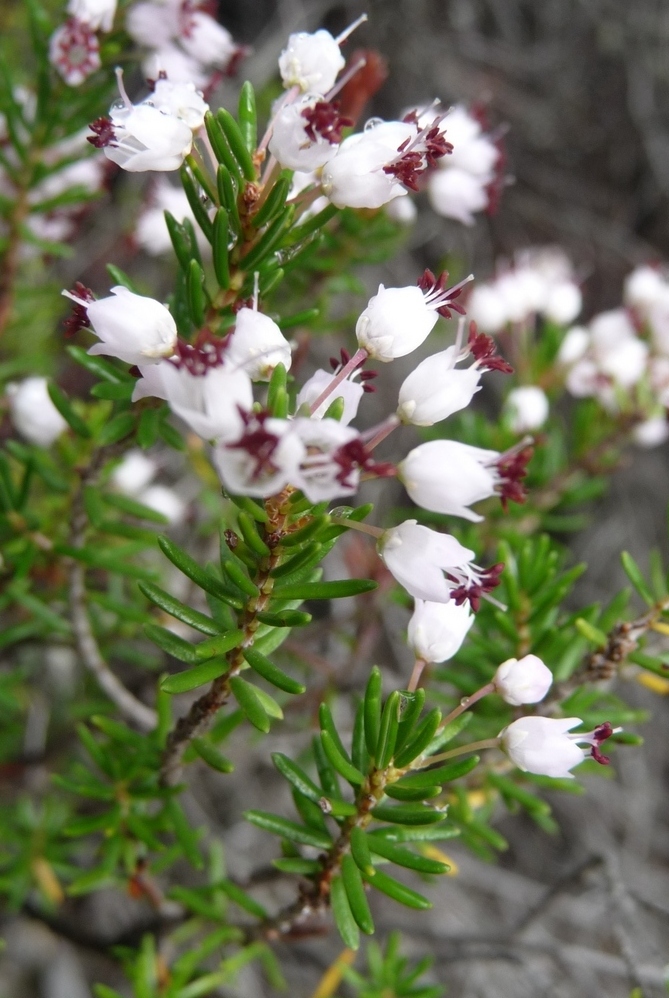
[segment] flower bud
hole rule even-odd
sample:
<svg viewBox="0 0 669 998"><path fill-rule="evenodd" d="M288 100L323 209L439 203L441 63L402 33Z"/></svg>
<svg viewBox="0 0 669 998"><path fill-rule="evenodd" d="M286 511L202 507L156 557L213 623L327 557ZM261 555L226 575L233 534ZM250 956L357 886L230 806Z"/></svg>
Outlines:
<svg viewBox="0 0 669 998"><path fill-rule="evenodd" d="M457 605L452 599L447 603L423 601L417 598L414 611L408 626L408 642L416 657L428 663L439 663L447 661L454 656L461 646L475 618L466 604Z"/></svg>
<svg viewBox="0 0 669 998"><path fill-rule="evenodd" d="M538 429L545 423L549 413L549 402L543 390L536 386L521 386L511 391L507 397L505 407L507 411L510 425L512 430L517 433L523 433Z"/></svg>
<svg viewBox="0 0 669 998"><path fill-rule="evenodd" d="M543 699L552 685L553 675L539 657L529 654L519 660L514 658L508 660L500 665L495 674L493 681L496 690L508 704L516 705L537 703Z"/></svg>
<svg viewBox="0 0 669 998"><path fill-rule="evenodd" d="M237 313L235 327L226 349L226 362L243 370L252 381L268 381L275 367L281 362L288 371L292 361L290 345L281 332L280 328L270 317L250 308L243 308Z"/></svg>
<svg viewBox="0 0 669 998"><path fill-rule="evenodd" d="M321 29L314 33L299 32L289 36L287 45L279 57L279 71L286 88L298 86L303 93L307 92L325 94L332 88L339 73L345 67L345 60L335 39L328 31Z"/></svg>
<svg viewBox="0 0 669 998"><path fill-rule="evenodd" d="M9 383L6 388L9 401L10 415L15 428L26 441L41 447L49 447L67 427L66 422L54 405L48 393L46 377L28 377L19 383Z"/></svg>
<svg viewBox="0 0 669 998"><path fill-rule="evenodd" d="M398 475L412 500L423 509L463 517L476 523L484 518L470 510L468 506L495 494L496 478L493 468L500 455L495 451L489 451L448 440L433 440L414 448L398 466Z"/></svg>

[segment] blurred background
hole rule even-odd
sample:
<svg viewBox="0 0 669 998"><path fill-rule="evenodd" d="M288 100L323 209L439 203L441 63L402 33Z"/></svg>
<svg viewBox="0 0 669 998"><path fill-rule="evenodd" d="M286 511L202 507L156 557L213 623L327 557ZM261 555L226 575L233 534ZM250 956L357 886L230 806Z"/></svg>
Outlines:
<svg viewBox="0 0 669 998"><path fill-rule="evenodd" d="M366 285L412 283L423 269L448 260L484 279L492 274L495 261L527 246L560 244L573 261L585 295L584 317L620 305L622 278L639 262L669 259L669 5L659 0L379 0L339 2L324 0L222 0L219 19L238 41L253 47L241 74L260 88L275 76L277 58L290 32L326 27L335 35L366 10L370 21L356 32L355 45L379 50L389 61L389 77L365 113L395 118L407 107L439 98L446 106L459 101L483 106L491 128L504 130L509 181L496 214L470 228L438 218L420 198L419 214L399 255L386 267L369 267L359 274ZM419 916L374 898L379 933L401 927L407 953L435 957L434 978L457 998L579 998L665 995L669 942L669 700L629 682L624 695L633 705L653 711L653 723L643 728L645 747L616 754L615 765L600 778L587 778L587 796L560 795L551 800L562 832L549 837L521 816L500 815L499 828L511 844L495 867L478 860L456 843L448 846L458 874L430 887L435 909ZM608 598L624 581L617 558L624 547L645 566L649 548L659 546L665 553L669 471L667 446L638 453L615 477L608 497L593 512L591 527L573 539L573 556L590 564L578 594L579 602ZM10 924L3 985L9 998L91 998L91 981L107 980L120 988L104 955L27 918ZM202 773L189 798L194 822L217 822L228 843L228 864L242 878L274 854L274 842L238 820L242 807L282 807L264 745L257 757L240 746L234 796L217 797L219 784ZM292 995L306 998L341 947L332 936L281 947ZM406 622L396 607L381 623L375 652L391 683L407 669L397 636ZM130 901L121 906L103 893L85 901L84 920L111 934L133 921ZM94 221L89 238L103 262L124 221L103 214ZM220 993L255 998L269 994L259 975L249 969L238 988ZM232 102L235 81L223 85L219 103ZM82 258L67 262L68 276L81 277ZM269 904L283 901L280 885L268 885ZM278 734L271 749L288 750ZM253 799L234 797L243 786Z"/></svg>

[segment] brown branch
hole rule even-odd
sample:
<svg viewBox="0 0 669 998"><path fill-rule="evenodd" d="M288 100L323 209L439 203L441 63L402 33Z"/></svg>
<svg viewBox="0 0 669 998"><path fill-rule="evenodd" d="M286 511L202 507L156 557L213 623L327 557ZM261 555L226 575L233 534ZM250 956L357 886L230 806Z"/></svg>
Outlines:
<svg viewBox="0 0 669 998"><path fill-rule="evenodd" d="M28 195L27 189L21 188L18 193L17 199L10 216L8 226L7 247L0 263L0 336L3 334L11 319L14 304L15 288L19 268L21 245L21 226L29 210Z"/></svg>

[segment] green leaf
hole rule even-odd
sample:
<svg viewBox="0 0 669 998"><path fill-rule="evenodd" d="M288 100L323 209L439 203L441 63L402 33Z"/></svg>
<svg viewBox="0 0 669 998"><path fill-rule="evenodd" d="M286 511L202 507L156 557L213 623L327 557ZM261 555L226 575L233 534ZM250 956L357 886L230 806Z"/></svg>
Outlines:
<svg viewBox="0 0 669 998"><path fill-rule="evenodd" d="M111 384L124 384L133 389L136 383L135 379L128 375L127 370L122 370L110 361L95 355L89 355L82 347L70 345L65 348L71 357L91 374Z"/></svg>
<svg viewBox="0 0 669 998"><path fill-rule="evenodd" d="M204 290L204 273L198 261L191 259L187 273L187 281L188 299L190 312L193 323L198 329L203 326L205 319L206 302Z"/></svg>
<svg viewBox="0 0 669 998"><path fill-rule="evenodd" d="M281 706L278 703L270 694L260 687L252 686L255 692L266 712L269 716L281 720L284 716Z"/></svg>
<svg viewBox="0 0 669 998"><path fill-rule="evenodd" d="M432 741L441 721L441 713L437 708L433 708L425 717L406 746L396 756L394 760L395 767L399 769L409 765L412 761L422 755Z"/></svg>
<svg viewBox="0 0 669 998"><path fill-rule="evenodd" d="M102 447L111 445L125 438L134 430L136 421L135 412L120 412L110 420L104 424L98 435L98 446Z"/></svg>
<svg viewBox="0 0 669 998"><path fill-rule="evenodd" d="M265 262L282 238L286 230L290 225L295 214L296 206L292 204L285 207L260 236L246 255L240 262L240 269L249 272L255 270L260 265Z"/></svg>
<svg viewBox="0 0 669 998"><path fill-rule="evenodd" d="M213 745L208 741L203 738L195 738L190 742L198 755L212 768L219 772L227 774L234 771L234 764L226 757Z"/></svg>
<svg viewBox="0 0 669 998"><path fill-rule="evenodd" d="M371 812L375 820L405 825L418 825L435 824L443 820L444 814L436 809L418 804L408 805L377 805Z"/></svg>
<svg viewBox="0 0 669 998"><path fill-rule="evenodd" d="M195 647L196 658L202 661L215 656L223 656L237 646L241 644L245 637L245 632L240 629L235 629L227 633L217 635L199 643Z"/></svg>
<svg viewBox="0 0 669 998"><path fill-rule="evenodd" d="M341 878L345 889L351 912L358 926L365 934L370 935L374 933L374 925L360 871L351 854L345 854L341 861Z"/></svg>
<svg viewBox="0 0 669 998"><path fill-rule="evenodd" d="M273 612L265 611L259 611L256 615L257 619L262 623L278 628L290 628L300 626L304 626L310 623L312 619L312 615L304 611L287 609L280 611Z"/></svg>
<svg viewBox="0 0 669 998"><path fill-rule="evenodd" d="M144 630L148 638L162 650L173 657L188 664L193 664L201 660L198 656L195 646L167 629L157 625L149 623L144 625Z"/></svg>
<svg viewBox="0 0 669 998"><path fill-rule="evenodd" d="M164 693L177 694L189 691L212 681L225 673L229 668L229 663L224 659L214 659L174 675L169 675L161 681L160 688Z"/></svg>
<svg viewBox="0 0 669 998"><path fill-rule="evenodd" d="M245 179L252 182L256 180L256 172L251 155L245 143L243 134L233 116L224 108L219 108L216 114L216 119L239 166Z"/></svg>
<svg viewBox="0 0 669 998"><path fill-rule="evenodd" d="M89 547L79 548L63 544L55 544L53 549L55 553L71 557L93 567L133 578L149 581L153 581L156 575L155 571L134 564L124 555L120 548L111 550L96 550Z"/></svg>
<svg viewBox="0 0 669 998"><path fill-rule="evenodd" d="M458 760L452 763L432 769L418 771L405 775L398 785L405 788L420 788L445 784L466 775L474 769L480 761L480 756L474 755L466 759Z"/></svg>
<svg viewBox="0 0 669 998"><path fill-rule="evenodd" d="M204 863L198 845L198 834L190 825L177 799L173 796L166 801L166 810L170 817L175 835L189 862L197 869L203 869Z"/></svg>
<svg viewBox="0 0 669 998"><path fill-rule="evenodd" d="M580 634L597 647L602 648L606 646L608 642L608 638L605 633L583 618L576 618L574 625Z"/></svg>
<svg viewBox="0 0 669 998"><path fill-rule="evenodd" d="M237 200L237 192L239 181L233 180L233 176L239 177L237 167L231 172L229 168L221 163L217 171L217 187L219 200L228 213L229 224L234 236L238 238L241 232L241 223ZM223 143L231 159L233 159L226 141L222 138Z"/></svg>
<svg viewBox="0 0 669 998"><path fill-rule="evenodd" d="M288 858L281 858L272 860L272 865L277 869L284 873L308 876L318 873L321 868L321 864L316 860L309 860L296 857L290 857Z"/></svg>
<svg viewBox="0 0 669 998"><path fill-rule="evenodd" d="M373 877L375 870L372 861L367 835L363 829L355 824L350 833L350 840L351 854L359 869L368 877Z"/></svg>
<svg viewBox="0 0 669 998"><path fill-rule="evenodd" d="M432 785L421 788L417 788L405 787L401 784L396 783L385 786L385 792L387 796L400 801L412 802L428 800L440 795L442 791L441 786L436 785Z"/></svg>
<svg viewBox="0 0 669 998"><path fill-rule="evenodd" d="M378 666L374 666L371 671L365 692L363 704L364 720L364 730L367 749L370 757L374 757L379 738L381 719L381 700L382 678Z"/></svg>
<svg viewBox="0 0 669 998"><path fill-rule="evenodd" d="M402 749L413 730L415 724L422 712L425 703L426 693L424 688L420 688L413 692L401 691L402 699L403 703L402 708L401 718L398 730L395 749L396 754Z"/></svg>
<svg viewBox="0 0 669 998"><path fill-rule="evenodd" d="M313 752L320 782L325 794L328 799L341 799L341 790L339 786L337 774L326 755L319 737L313 737L312 742Z"/></svg>
<svg viewBox="0 0 669 998"><path fill-rule="evenodd" d="M369 846L372 852L400 866L426 874L441 875L447 873L450 868L447 864L421 856L409 850L390 842L384 838L373 833L368 836Z"/></svg>
<svg viewBox="0 0 669 998"><path fill-rule="evenodd" d="M197 223L208 242L213 243L213 225L205 208L202 203L196 182L192 174L186 165L183 165L180 170L180 179L191 209ZM193 261L192 247L189 239L189 267L186 273L187 275L190 269L190 265Z"/></svg>
<svg viewBox="0 0 669 998"><path fill-rule="evenodd" d="M372 835L382 836L385 840L396 843L405 843L421 841L443 841L460 835L460 829L445 820L442 824L415 826L398 826L375 829Z"/></svg>
<svg viewBox="0 0 669 998"><path fill-rule="evenodd" d="M220 287L225 290L229 289L230 281L229 256L229 241L230 241L228 212L220 206L215 214L213 225L213 261L216 278Z"/></svg>
<svg viewBox="0 0 669 998"><path fill-rule="evenodd" d="M625 551L621 553L621 562L624 570L634 588L644 601L650 606L654 606L656 602L636 562L628 552Z"/></svg>
<svg viewBox="0 0 669 998"><path fill-rule="evenodd" d="M258 586L251 580L241 566L237 559L231 559L224 562L222 566L226 574L235 586L245 594L251 598L257 598L260 593Z"/></svg>
<svg viewBox="0 0 669 998"><path fill-rule="evenodd" d="M330 899L333 916L342 940L347 948L355 951L359 948L360 938L358 926L352 912L346 890L341 876L336 875L331 879L330 892Z"/></svg>
<svg viewBox="0 0 669 998"><path fill-rule="evenodd" d="M228 880L223 880L212 886L223 891L233 903L250 914L259 919L266 919L268 916L265 908L245 891L237 885Z"/></svg>
<svg viewBox="0 0 669 998"><path fill-rule="evenodd" d="M526 809L530 815L548 815L552 812L550 805L519 785L513 780L500 774L489 772L486 776L487 782L497 789L506 803L516 801Z"/></svg>
<svg viewBox="0 0 669 998"><path fill-rule="evenodd" d="M432 903L418 893L407 887L403 884L377 869L374 877L368 880L373 886L392 899L405 906L418 910L428 910L432 907Z"/></svg>
<svg viewBox="0 0 669 998"><path fill-rule="evenodd" d="M378 742L374 753L377 768L384 771L390 763L394 752L399 723L400 695L399 691L394 691L387 699L381 719Z"/></svg>
<svg viewBox="0 0 669 998"><path fill-rule="evenodd" d="M321 738L322 744L326 755L332 765L339 774L350 783L355 786L359 786L363 784L365 779L364 775L343 756L335 742L328 731L321 731Z"/></svg>
<svg viewBox="0 0 669 998"><path fill-rule="evenodd" d="M323 796L322 790L316 786L307 774L295 763L284 754L276 752L271 757L274 764L277 769L291 785L305 797L318 805Z"/></svg>
<svg viewBox="0 0 669 998"><path fill-rule="evenodd" d="M91 430L82 418L75 412L66 396L58 386L54 382L49 382L48 387L48 393L55 407L71 428L76 434L85 438L91 438Z"/></svg>
<svg viewBox="0 0 669 998"><path fill-rule="evenodd" d="M230 678L230 686L233 694L238 704L251 724L263 733L268 733L270 729L270 719L256 687L238 676Z"/></svg>
<svg viewBox="0 0 669 998"><path fill-rule="evenodd" d="M202 633L212 636L217 636L221 634L221 627L211 618L199 611L193 609L170 595L159 587L150 583L140 582L139 587L143 594L153 603L168 614Z"/></svg>
<svg viewBox="0 0 669 998"><path fill-rule="evenodd" d="M238 524L241 530L243 538L250 549L260 558L269 558L271 552L268 546L260 536L255 525L256 522L250 514L244 510L240 510L238 517Z"/></svg>
<svg viewBox="0 0 669 998"><path fill-rule="evenodd" d="M336 580L335 581L278 585L274 588L273 596L278 599L287 600L299 599L304 600L336 599L354 596L369 592L377 588L379 584L374 581L361 579Z"/></svg>
<svg viewBox="0 0 669 998"><path fill-rule="evenodd" d="M297 695L305 692L306 687L302 684L288 676L277 667L265 656L251 647L244 649L244 657L253 670L261 676L268 682L287 693Z"/></svg>
<svg viewBox="0 0 669 998"><path fill-rule="evenodd" d="M187 554L167 537L162 536L158 538L159 546L168 559L185 575L206 592L229 604L237 609L243 609L243 601L210 572L204 569Z"/></svg>
<svg viewBox="0 0 669 998"><path fill-rule="evenodd" d="M256 214L252 216L252 221L255 228L259 229L268 223L284 208L291 186L291 180L285 176L281 176L277 181L270 191ZM283 329L283 321L281 325Z"/></svg>
<svg viewBox="0 0 669 998"><path fill-rule="evenodd" d="M166 226L179 264L184 273L188 273L191 259L191 252L188 237L183 227L174 217L169 211L165 210L164 215Z"/></svg>
<svg viewBox="0 0 669 998"><path fill-rule="evenodd" d="M274 814L258 810L247 810L243 815L249 822L266 831L298 844L312 846L318 849L328 850L332 845L332 841L329 835L303 826Z"/></svg>
<svg viewBox="0 0 669 998"><path fill-rule="evenodd" d="M255 150L257 143L257 116L255 94L253 86L249 81L245 81L241 88L238 105L239 130L245 147L251 155Z"/></svg>

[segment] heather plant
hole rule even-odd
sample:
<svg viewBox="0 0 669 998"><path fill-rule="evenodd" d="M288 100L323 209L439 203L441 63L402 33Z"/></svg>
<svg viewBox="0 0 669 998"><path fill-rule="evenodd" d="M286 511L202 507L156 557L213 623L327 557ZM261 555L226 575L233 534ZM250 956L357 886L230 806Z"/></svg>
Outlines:
<svg viewBox="0 0 669 998"><path fill-rule="evenodd" d="M662 692L667 680L662 641L669 632L667 573L658 554L644 572L626 552L621 559L631 585L604 605L578 605L572 591L585 566L572 564L566 544L630 447L655 445L667 438L669 282L660 267L639 267L627 280L621 307L577 326L582 296L571 264L558 249L527 249L484 284L462 269L452 279L435 264L403 287L383 286L369 299L357 275L362 263L390 259L412 223L415 197L466 226L503 196L505 162L499 136L464 106L403 109L396 121L364 120L363 108L383 80L376 53L347 53L358 21L336 38L326 30L289 36L259 116L252 83L242 84L236 109L216 104L220 76L237 70L244 52L200 4L70 0L66 11L27 0L2 55L0 157L2 449L0 456L3 782L0 887L8 910L26 910L58 930L75 898L106 890L128 894L150 911L128 945L109 944L137 998L189 998L222 992L250 961L261 964L271 989L285 986L275 944L337 930L347 950L319 994L436 996L442 990L422 978L429 965L405 960L395 933L351 966L362 935L372 935L378 894L417 911L431 907L430 882L452 866L440 844L456 838L485 860L507 846L495 823L501 809L524 811L548 834L556 829L544 791L580 792L579 775L608 765L640 740L633 730L645 717L626 703L622 680L635 675ZM246 821L276 842L272 873L289 886L283 907L225 863L225 837L184 806L199 771L235 783L235 752L264 753L292 795L292 810L245 809ZM126 271L111 258L84 283L86 236L111 188L141 200ZM401 684L361 640L362 618L374 619L385 603L401 622L413 663ZM350 646L357 666L349 682L313 652L313 636L326 630L319 607L344 606L320 647ZM355 496L388 478L402 483L407 501L383 519ZM424 349L390 406L371 417L371 397L390 398L386 364ZM414 427L411 447L396 460L387 457L400 427ZM326 333L337 344L330 369L313 366ZM62 290L63 259L82 271ZM97 998L118 998L120 992L100 981Z"/></svg>

